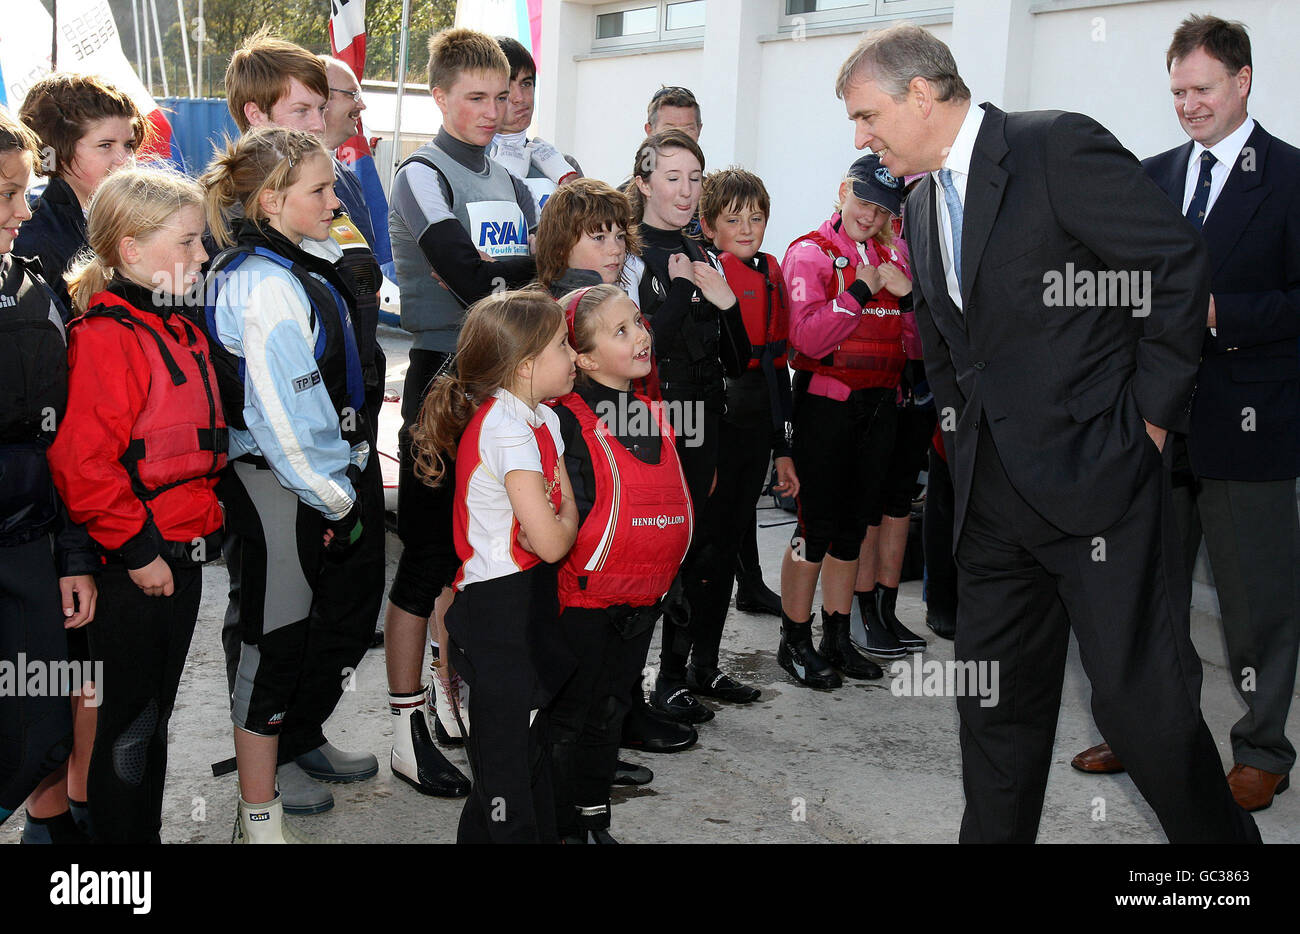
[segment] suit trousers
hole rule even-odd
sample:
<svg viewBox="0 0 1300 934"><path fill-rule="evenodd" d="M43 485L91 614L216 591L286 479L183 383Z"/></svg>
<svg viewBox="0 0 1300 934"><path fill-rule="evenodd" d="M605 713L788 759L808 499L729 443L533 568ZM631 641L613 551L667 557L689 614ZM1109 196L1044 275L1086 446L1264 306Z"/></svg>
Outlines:
<svg viewBox="0 0 1300 934"><path fill-rule="evenodd" d="M1051 760L1070 631L1077 637L1082 663L1092 685L1092 708L1096 723L1155 812L1170 842L1259 842L1254 820L1233 801L1213 739L1200 713L1201 666L1190 639L1186 590L1165 462L1153 443L1143 440L1147 460L1130 506L1115 524L1094 536L1069 536L1045 520L1026 503L1008 479L985 418L981 417L971 490L963 532L957 548L959 592L955 655L958 661L997 668L997 703L969 694L957 697L966 803L960 834L961 842L1033 842L1036 837Z"/></svg>
<svg viewBox="0 0 1300 934"><path fill-rule="evenodd" d="M1202 536L1206 544L1218 596L1232 683L1248 709L1231 729L1234 761L1277 774L1287 774L1296 761L1296 750L1284 733L1295 682L1300 643L1300 584L1297 579L1300 562L1300 529L1294 480L1250 481L1201 478L1193 484L1175 489L1174 503L1184 544L1189 577Z"/></svg>

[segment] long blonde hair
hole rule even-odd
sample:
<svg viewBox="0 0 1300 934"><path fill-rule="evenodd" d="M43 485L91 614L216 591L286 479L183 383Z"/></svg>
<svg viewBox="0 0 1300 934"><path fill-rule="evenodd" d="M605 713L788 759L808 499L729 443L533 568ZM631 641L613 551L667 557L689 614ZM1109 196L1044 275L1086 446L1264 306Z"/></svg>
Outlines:
<svg viewBox="0 0 1300 934"><path fill-rule="evenodd" d="M872 239L879 245L888 248L894 247L893 219L894 215L886 209L872 202L868 202L864 199L858 198L857 200L872 204L879 210L884 211L890 215L890 219ZM842 213L844 199L839 197L838 193L847 183L849 197L857 198L852 189L854 178L850 175L846 174L842 180L833 207L835 212Z"/></svg>
<svg viewBox="0 0 1300 934"><path fill-rule="evenodd" d="M308 132L278 127L263 127L251 131L232 141L227 139L223 149L216 153L199 181L205 192L205 211L210 232L218 246L225 247L233 243L230 222L238 205L244 217L259 223L266 219L260 203L260 194L266 190L282 192L298 180L304 160L316 154L328 157L319 138Z"/></svg>
<svg viewBox="0 0 1300 934"><path fill-rule="evenodd" d="M460 437L477 408L502 387L511 388L518 365L542 352L565 320L559 305L540 288L490 294L469 308L458 338L454 371L439 375L427 392L416 424L412 428L412 447L416 474L432 487L440 484L446 472L448 456L453 456Z"/></svg>
<svg viewBox="0 0 1300 934"><path fill-rule="evenodd" d="M195 182L176 171L157 168L128 168L113 173L100 185L91 199L87 219L87 238L90 252L83 251L65 277L75 311L85 313L94 295L106 288L121 260L118 249L124 237L144 238L163 228L180 209L190 206L203 208L203 191Z"/></svg>

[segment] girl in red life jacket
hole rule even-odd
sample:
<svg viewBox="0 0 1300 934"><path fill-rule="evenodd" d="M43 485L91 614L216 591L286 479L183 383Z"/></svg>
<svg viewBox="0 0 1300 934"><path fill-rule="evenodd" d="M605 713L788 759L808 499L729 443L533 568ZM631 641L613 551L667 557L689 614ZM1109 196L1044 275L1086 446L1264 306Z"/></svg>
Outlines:
<svg viewBox="0 0 1300 934"><path fill-rule="evenodd" d="M894 438L897 389L905 361L902 314L911 307L905 254L894 244L889 219L900 214L900 184L871 153L857 160L840 186L838 210L825 224L791 244L782 265L791 301L790 344L794 351L793 455L800 480L798 526L782 565L782 633L777 662L799 682L819 689L840 687L840 673L855 678L881 678L881 667L857 653L850 639L850 612L860 547L879 493ZM823 568L823 639L816 650L811 641L812 598Z"/></svg>
<svg viewBox="0 0 1300 934"><path fill-rule="evenodd" d="M96 253L68 274L69 292L80 316L71 324L69 398L66 416L48 456L55 481L72 517L84 525L104 554L97 618L88 629L91 657L102 672L97 730L89 770L88 793L95 839L113 843L159 842L168 724L199 609L203 563L219 556L222 512L213 488L226 462L227 432L206 339L184 312L207 256L200 241L204 228L201 189L186 177L165 171L128 169L111 175L94 194L88 217L88 241Z"/></svg>
<svg viewBox="0 0 1300 934"><path fill-rule="evenodd" d="M474 782L460 819L457 842L555 842L556 834L547 725L549 703L572 670L574 663L559 630L555 564L566 556L577 533L578 517L569 480L560 457L564 451L557 415L541 402L568 394L574 379L574 356L560 307L542 291L494 293L470 307L457 342L456 375L441 375L426 396L412 438L417 473L431 486L447 480L446 456L455 448L454 539L462 563L453 583L457 592L446 617L451 665L470 687L468 705L472 729L466 741Z"/></svg>
<svg viewBox="0 0 1300 934"><path fill-rule="evenodd" d="M674 435L661 406L632 391L634 383L648 375L653 364L650 337L636 304L614 284L580 289L563 298L580 376L574 391L556 402L568 469L581 522L576 541L559 573L561 626L577 659L577 669L555 699L551 721L557 827L563 841L610 843L609 788L614 779L624 719L629 709L628 685L640 678L662 602L690 545L694 523L691 499L674 443Z"/></svg>

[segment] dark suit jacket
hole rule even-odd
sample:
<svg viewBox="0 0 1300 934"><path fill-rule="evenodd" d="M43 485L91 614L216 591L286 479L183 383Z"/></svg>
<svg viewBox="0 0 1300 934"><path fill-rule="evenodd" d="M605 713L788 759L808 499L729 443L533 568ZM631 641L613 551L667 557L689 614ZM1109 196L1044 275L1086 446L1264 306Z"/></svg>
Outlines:
<svg viewBox="0 0 1300 934"><path fill-rule="evenodd" d="M1297 340L1300 335L1300 150L1271 136L1257 123L1203 226L1202 234L1208 248L1218 336L1205 329L1188 443L1193 471L1199 476L1250 481L1292 479L1300 473L1300 361ZM1181 210L1192 142L1143 161L1147 173Z"/></svg>
<svg viewBox="0 0 1300 934"><path fill-rule="evenodd" d="M988 104L973 153L964 208L962 255L964 315L948 297L939 243L937 200L943 192L928 174L908 198L906 239L912 251L916 318L943 428L945 409L956 415L956 427L945 438L953 475L958 541L969 496L980 420L985 418L1013 486L1038 513L1067 534L1092 535L1113 525L1129 507L1147 458L1156 456L1142 420L1170 429L1183 429L1194 383L1208 300L1207 253L1199 235L1107 130L1085 115L1059 112L1006 113ZM1049 276L1111 271L1150 273L1149 314L1136 318L1128 305L1059 306L1045 300Z"/></svg>

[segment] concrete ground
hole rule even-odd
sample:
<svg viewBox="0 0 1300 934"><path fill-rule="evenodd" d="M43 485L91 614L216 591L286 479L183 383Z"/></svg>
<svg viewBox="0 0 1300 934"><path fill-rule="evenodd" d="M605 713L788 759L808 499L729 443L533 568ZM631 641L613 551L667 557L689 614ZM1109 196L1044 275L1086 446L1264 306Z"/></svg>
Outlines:
<svg viewBox="0 0 1300 934"><path fill-rule="evenodd" d="M700 729L700 742L688 751L670 756L624 753L624 757L652 767L656 779L648 787L615 790L613 832L623 842L934 842L956 842L963 804L954 698L894 696L888 672L881 682L850 682L836 692L809 691L791 680L775 663L780 624L776 618L742 613L731 609L723 638L723 667L762 689L761 700L743 708L703 701L719 713ZM203 605L171 724L171 748L162 837L167 842L228 843L237 800L235 776L213 777L209 765L233 754L220 634L227 579L223 565L206 569ZM368 652L325 732L341 748L371 750L382 762L378 776L366 782L332 786L337 806L327 814L298 819L303 828L335 841L452 843L462 802L424 797L394 777L388 767L390 729L382 647ZM1089 688L1072 641L1039 841L1052 843L1164 841L1158 823L1127 776L1088 777L1069 768L1072 755L1100 740L1088 708ZM1214 591L1197 583L1193 606L1193 638L1205 667L1202 707L1226 769L1232 765L1228 731L1245 709L1230 683ZM761 560L769 585L778 584L781 553L790 533L788 514L767 508L758 513ZM1300 795L1285 794L1256 817L1266 842L1300 842ZM901 587L898 612L905 624L931 639L925 659L951 660L953 645L926 630L919 581ZM389 385L399 389L406 362L397 331L384 337L390 356ZM16 842L23 822L17 818L0 827L0 843ZM401 546L390 533L388 545L390 579ZM1292 716L1289 737L1300 746L1300 717ZM447 753L468 774L464 752ZM657 637L650 664L658 658Z"/></svg>

